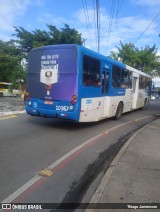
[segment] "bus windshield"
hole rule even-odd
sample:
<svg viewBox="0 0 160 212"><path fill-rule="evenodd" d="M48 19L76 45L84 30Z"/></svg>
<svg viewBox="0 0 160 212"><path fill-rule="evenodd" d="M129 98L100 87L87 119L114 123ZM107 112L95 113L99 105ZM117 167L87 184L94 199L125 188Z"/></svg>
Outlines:
<svg viewBox="0 0 160 212"><path fill-rule="evenodd" d="M70 101L73 95L77 95L78 90L77 79L77 67L76 48L71 47L66 49L63 47L59 48L55 46L51 46L49 47L45 47L33 50L30 54L29 58L29 62L27 74L28 80L27 86L27 90L32 98L48 99L57 100L63 100Z"/></svg>

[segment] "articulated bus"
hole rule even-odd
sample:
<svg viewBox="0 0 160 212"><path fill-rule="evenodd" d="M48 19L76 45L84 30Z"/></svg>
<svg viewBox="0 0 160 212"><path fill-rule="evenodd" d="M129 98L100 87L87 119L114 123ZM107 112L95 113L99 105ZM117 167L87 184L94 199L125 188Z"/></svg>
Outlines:
<svg viewBox="0 0 160 212"><path fill-rule="evenodd" d="M13 89L11 92L10 88L11 84L12 83L0 82L0 97L5 96L18 96L19 94L19 90L17 89Z"/></svg>
<svg viewBox="0 0 160 212"><path fill-rule="evenodd" d="M26 111L29 114L33 116L50 117L69 120L77 122L93 122L112 117L119 119L122 114L139 108L146 108L150 98L152 78L147 74L107 57L79 45L70 44L62 45L64 44L41 47L31 50L29 55L27 75Z"/></svg>

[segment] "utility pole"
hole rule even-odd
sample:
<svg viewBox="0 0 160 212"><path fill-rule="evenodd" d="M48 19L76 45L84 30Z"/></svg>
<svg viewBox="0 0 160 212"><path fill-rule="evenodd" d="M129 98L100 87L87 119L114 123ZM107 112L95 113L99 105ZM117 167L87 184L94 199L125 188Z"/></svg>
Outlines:
<svg viewBox="0 0 160 212"><path fill-rule="evenodd" d="M85 41L88 40L83 38L82 43L83 46L85 46Z"/></svg>

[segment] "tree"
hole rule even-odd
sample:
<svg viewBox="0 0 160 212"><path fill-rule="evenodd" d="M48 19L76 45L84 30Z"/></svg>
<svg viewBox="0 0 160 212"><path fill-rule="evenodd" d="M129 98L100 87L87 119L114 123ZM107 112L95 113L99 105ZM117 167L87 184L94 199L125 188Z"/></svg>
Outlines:
<svg viewBox="0 0 160 212"><path fill-rule="evenodd" d="M47 25L47 26L49 29L49 31L48 31L37 29L31 32L29 32L22 27L14 27L16 33L13 35L17 38L16 42L20 45L22 53L25 55L33 48L39 47L42 46L58 44L82 44L82 41L81 34L73 28L72 30L69 26L70 25L64 24L64 27L61 29L60 30L55 27L56 26L51 25Z"/></svg>
<svg viewBox="0 0 160 212"><path fill-rule="evenodd" d="M69 27L70 26L66 24L65 23L63 28L59 30L55 26L51 25L47 25L47 26L49 30L48 31L37 29L36 29L31 32L30 32L26 30L22 27L13 27L15 28L15 32L14 37L15 35L16 39L5 42L0 40L0 81L8 82L12 82L12 86L10 87L19 87L19 85L23 82L21 81L25 82L25 72L22 67L21 65L21 61L23 58L27 58L28 54L29 51L33 48L49 45L59 44L63 43L64 44L82 44L82 41L81 34L73 28L73 29Z"/></svg>
<svg viewBox="0 0 160 212"><path fill-rule="evenodd" d="M111 51L110 53L110 57L114 59L114 60L118 60L118 56L115 52Z"/></svg>
<svg viewBox="0 0 160 212"><path fill-rule="evenodd" d="M14 72L16 71L17 67L20 67L20 63L22 58L20 49L15 44L13 41L5 42L0 40L0 81L3 82L1 81L7 82L11 82L11 80L13 77Z"/></svg>
<svg viewBox="0 0 160 212"><path fill-rule="evenodd" d="M118 53L111 52L110 56L115 59L120 58L122 62L137 69L145 72L152 75L160 75L160 57L158 56L157 55L157 50L155 45L152 47L146 46L140 50L132 44L131 43L127 44L123 44L120 40L120 47L115 46L118 50ZM113 57L115 53L116 57Z"/></svg>
<svg viewBox="0 0 160 212"><path fill-rule="evenodd" d="M81 34L78 33L74 28L72 29L68 26L70 25L65 24L64 26L65 27L61 29L61 42L65 44L82 44L83 40L82 42Z"/></svg>

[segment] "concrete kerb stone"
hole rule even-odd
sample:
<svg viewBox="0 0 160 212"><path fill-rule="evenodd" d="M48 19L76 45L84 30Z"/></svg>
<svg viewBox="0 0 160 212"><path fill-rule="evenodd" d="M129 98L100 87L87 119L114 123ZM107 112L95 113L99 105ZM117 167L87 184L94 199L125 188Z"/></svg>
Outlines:
<svg viewBox="0 0 160 212"><path fill-rule="evenodd" d="M0 116L7 116L15 114L21 114L25 113L25 110L21 110L23 111L14 111L4 112L0 112Z"/></svg>
<svg viewBox="0 0 160 212"><path fill-rule="evenodd" d="M128 148L130 144L141 131L142 131L147 127L153 122L155 121L153 121L150 123L149 123L136 132L133 136L131 136L128 140L123 146L118 153L111 163L109 168L107 170L101 182L93 196L90 202L91 203L96 203L94 204L98 203L97 204L99 203L101 198L108 183L114 170L116 167L119 161L125 152ZM86 209L85 212L93 212L97 209L96 208L94 209Z"/></svg>

